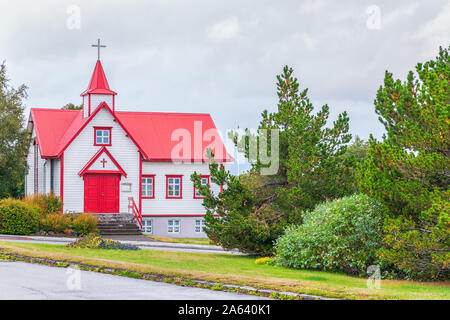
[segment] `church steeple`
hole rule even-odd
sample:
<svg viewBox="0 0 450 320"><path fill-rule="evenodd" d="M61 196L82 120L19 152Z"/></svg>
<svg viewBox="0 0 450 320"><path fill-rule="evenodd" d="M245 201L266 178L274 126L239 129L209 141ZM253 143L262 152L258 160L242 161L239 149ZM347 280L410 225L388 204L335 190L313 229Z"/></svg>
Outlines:
<svg viewBox="0 0 450 320"><path fill-rule="evenodd" d="M88 117L95 108L102 102L106 102L108 106L112 107L113 111L115 110L115 96L117 93L111 90L107 80L101 63L99 59L98 59L95 68L89 85L87 89L81 95L83 98L83 113L84 117ZM101 45L100 44L100 40L98 40L98 45L92 45L99 48L97 49L100 50L100 47L106 47ZM100 53L98 53L98 57L100 57Z"/></svg>

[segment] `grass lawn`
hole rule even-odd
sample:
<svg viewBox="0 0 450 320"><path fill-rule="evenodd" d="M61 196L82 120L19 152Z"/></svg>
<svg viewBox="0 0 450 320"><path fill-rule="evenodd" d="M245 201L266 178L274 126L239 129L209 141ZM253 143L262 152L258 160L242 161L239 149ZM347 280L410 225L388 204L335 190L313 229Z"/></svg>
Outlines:
<svg viewBox="0 0 450 320"><path fill-rule="evenodd" d="M99 266L125 268L132 271L154 273L166 275L178 276L188 279L195 279L213 281L229 284L247 285L259 288L264 288L324 296L351 299L450 299L450 282L426 283L406 281L381 280L381 289L369 289L366 285L366 280L341 274L317 271L287 269L282 267L263 265L256 265L253 258L246 256L238 256L222 254L196 253L145 250L131 251L88 249L69 248L59 245L24 243L0 242L0 247L6 251L29 256L71 261Z"/></svg>
<svg viewBox="0 0 450 320"><path fill-rule="evenodd" d="M206 238L173 238L157 236L146 236L148 237L158 241L170 243L178 243L195 244L210 245L211 243L210 239Z"/></svg>

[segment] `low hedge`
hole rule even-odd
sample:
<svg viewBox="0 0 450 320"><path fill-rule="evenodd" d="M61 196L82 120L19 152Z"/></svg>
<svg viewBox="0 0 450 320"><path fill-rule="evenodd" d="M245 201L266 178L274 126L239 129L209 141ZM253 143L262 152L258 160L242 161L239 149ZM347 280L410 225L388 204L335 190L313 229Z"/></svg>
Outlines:
<svg viewBox="0 0 450 320"><path fill-rule="evenodd" d="M39 207L26 203L20 200L8 199L0 200L0 233L9 234L28 235L37 232L39 228L39 224L41 215L41 211Z"/></svg>

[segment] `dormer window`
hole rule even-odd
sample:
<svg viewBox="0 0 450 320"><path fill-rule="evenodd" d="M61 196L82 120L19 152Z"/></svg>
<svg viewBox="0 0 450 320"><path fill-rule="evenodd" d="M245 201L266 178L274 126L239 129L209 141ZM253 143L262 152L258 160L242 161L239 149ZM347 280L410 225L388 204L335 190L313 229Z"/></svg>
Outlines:
<svg viewBox="0 0 450 320"><path fill-rule="evenodd" d="M97 146L111 146L111 127L94 127L94 145Z"/></svg>

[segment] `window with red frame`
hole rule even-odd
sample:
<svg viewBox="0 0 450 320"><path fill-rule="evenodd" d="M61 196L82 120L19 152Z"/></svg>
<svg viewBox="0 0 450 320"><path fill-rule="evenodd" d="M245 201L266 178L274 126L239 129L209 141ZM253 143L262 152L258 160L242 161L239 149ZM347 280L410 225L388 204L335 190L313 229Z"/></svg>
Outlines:
<svg viewBox="0 0 450 320"><path fill-rule="evenodd" d="M201 185L204 186L209 185L209 176L203 175L205 176L201 176ZM194 185L194 199L203 199L204 197L197 191Z"/></svg>
<svg viewBox="0 0 450 320"><path fill-rule="evenodd" d="M166 177L166 198L168 198L177 199L182 198L182 176L178 176L168 175Z"/></svg>
<svg viewBox="0 0 450 320"><path fill-rule="evenodd" d="M153 175L143 175L142 177L141 186L142 184L141 192L142 198L147 199L154 199L155 197L155 176Z"/></svg>
<svg viewBox="0 0 450 320"><path fill-rule="evenodd" d="M111 146L111 128L109 127L95 127L94 130L94 145L97 146Z"/></svg>

